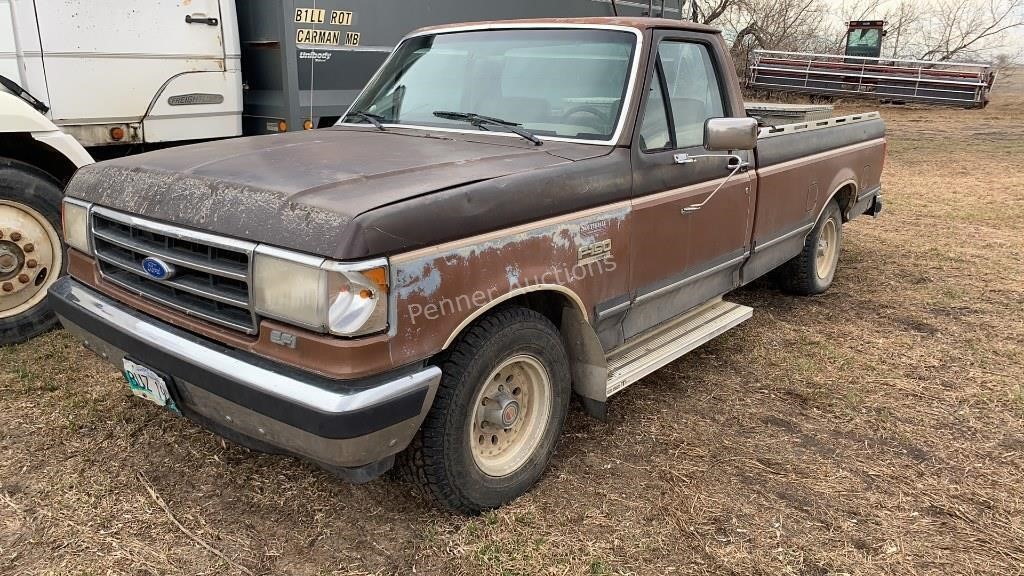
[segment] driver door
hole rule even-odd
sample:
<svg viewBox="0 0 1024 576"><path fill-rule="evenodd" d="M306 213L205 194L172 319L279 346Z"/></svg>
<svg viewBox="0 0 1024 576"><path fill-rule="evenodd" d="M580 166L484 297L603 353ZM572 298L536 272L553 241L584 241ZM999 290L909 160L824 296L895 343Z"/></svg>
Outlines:
<svg viewBox="0 0 1024 576"><path fill-rule="evenodd" d="M683 164L676 162L679 154L699 155L712 154L703 148L704 124L709 118L746 115L741 104L727 97L729 92L720 80L732 64L719 48L696 35L677 32L663 32L656 35L657 52L648 72L647 89L633 141L633 220L631 289L635 295L634 304L623 323L623 335L627 339L739 286L738 270L748 253L756 184L745 170L726 180L735 165L725 157L706 158ZM707 199L718 186L722 187L697 211L684 210ZM751 151L730 151L751 162Z"/></svg>

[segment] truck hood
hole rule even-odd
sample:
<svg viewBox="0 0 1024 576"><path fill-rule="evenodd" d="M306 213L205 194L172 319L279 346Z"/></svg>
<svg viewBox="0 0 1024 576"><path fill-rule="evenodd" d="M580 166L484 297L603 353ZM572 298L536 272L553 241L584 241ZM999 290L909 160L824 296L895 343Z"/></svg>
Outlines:
<svg viewBox="0 0 1024 576"><path fill-rule="evenodd" d="M322 130L235 139L173 148L105 162L80 169L67 188L68 195L115 209L178 225L337 258L347 225L361 214L422 195L521 172L540 169L609 153L610 147L551 142L539 147L518 138L486 134L437 133L397 129L384 132L371 129L340 127Z"/></svg>

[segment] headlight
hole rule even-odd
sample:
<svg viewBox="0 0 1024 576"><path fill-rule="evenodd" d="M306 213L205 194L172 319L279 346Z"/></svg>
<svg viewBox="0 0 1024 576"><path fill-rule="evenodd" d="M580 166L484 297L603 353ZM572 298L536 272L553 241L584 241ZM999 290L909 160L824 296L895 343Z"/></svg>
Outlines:
<svg viewBox="0 0 1024 576"><path fill-rule="evenodd" d="M388 283L389 273L386 260L380 259L358 264L342 263L260 245L254 256L253 279L254 306L261 315L302 326L313 330L345 336L358 336L386 330L388 321Z"/></svg>
<svg viewBox="0 0 1024 576"><path fill-rule="evenodd" d="M87 254L92 254L88 233L89 225L89 212L90 204L73 198L64 198L62 205L62 217L64 238L67 245Z"/></svg>

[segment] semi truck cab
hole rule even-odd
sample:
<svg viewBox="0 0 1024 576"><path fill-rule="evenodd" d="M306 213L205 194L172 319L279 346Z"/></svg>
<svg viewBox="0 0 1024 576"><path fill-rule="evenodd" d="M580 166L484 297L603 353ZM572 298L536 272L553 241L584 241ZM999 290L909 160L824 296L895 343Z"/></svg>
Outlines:
<svg viewBox="0 0 1024 576"><path fill-rule="evenodd" d="M0 73L49 106L45 115L85 147L125 144L156 143L241 136L242 90L240 49L235 2L214 0L154 0L142 3L101 0L67 2L54 0L0 0Z"/></svg>

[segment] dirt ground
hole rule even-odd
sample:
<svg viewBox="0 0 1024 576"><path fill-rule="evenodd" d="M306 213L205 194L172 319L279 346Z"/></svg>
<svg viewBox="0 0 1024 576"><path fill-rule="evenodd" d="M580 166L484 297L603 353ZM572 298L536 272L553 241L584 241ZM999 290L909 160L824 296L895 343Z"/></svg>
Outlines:
<svg viewBox="0 0 1024 576"><path fill-rule="evenodd" d="M532 493L498 511L473 519L439 512L394 478L354 487L295 459L250 453L130 395L119 374L59 332L0 352L0 574L773 574L1024 574L1024 156L1024 73L1020 73L983 111L883 106L890 131L889 159L884 176L886 210L878 220L863 219L848 226L838 279L829 294L811 299L789 297L761 282L730 297L755 308L753 320L614 397L608 423L596 422L574 409L551 469Z"/></svg>

